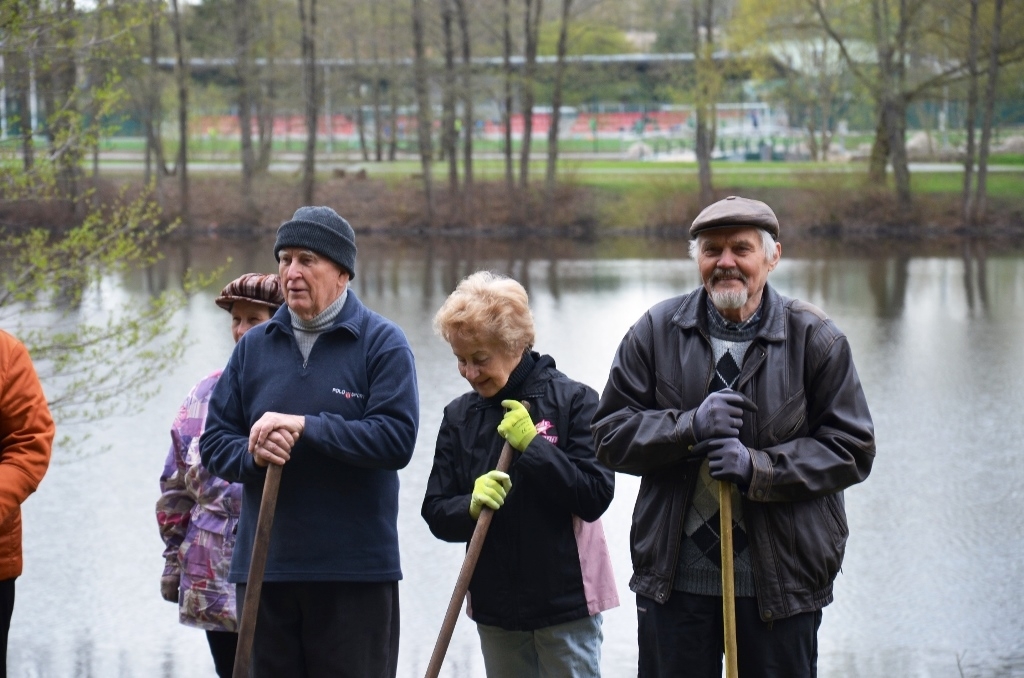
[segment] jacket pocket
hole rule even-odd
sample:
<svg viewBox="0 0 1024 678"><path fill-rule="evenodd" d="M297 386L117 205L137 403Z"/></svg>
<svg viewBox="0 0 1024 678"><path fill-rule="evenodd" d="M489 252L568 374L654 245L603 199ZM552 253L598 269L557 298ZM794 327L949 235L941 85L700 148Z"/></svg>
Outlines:
<svg viewBox="0 0 1024 678"><path fill-rule="evenodd" d="M782 537L779 552L785 573L786 587L792 589L820 590L828 585L835 579L843 560L848 533L845 524L845 517L840 519L841 507L837 510L835 503L836 494L810 500L781 504L776 507L774 524L778 536Z"/></svg>
<svg viewBox="0 0 1024 678"><path fill-rule="evenodd" d="M804 432L806 420L806 404L803 390L792 396L777 410L769 415L768 419L762 423L758 437L758 446L763 447L770 447L787 441L799 436Z"/></svg>
<svg viewBox="0 0 1024 678"><path fill-rule="evenodd" d="M671 489L666 487L665 479L656 479L649 474L641 477L641 483L633 513L630 539L634 572L642 572L656 570L663 559L672 533Z"/></svg>
<svg viewBox="0 0 1024 678"><path fill-rule="evenodd" d="M656 374L655 395L656 401L660 409L673 409L680 408L681 397L677 386L663 376L661 373Z"/></svg>
<svg viewBox="0 0 1024 678"><path fill-rule="evenodd" d="M842 492L834 494L827 495L820 500L825 512L827 518L830 522L835 545L841 552L845 550L845 546L849 535L849 531L847 519L845 512L844 499Z"/></svg>

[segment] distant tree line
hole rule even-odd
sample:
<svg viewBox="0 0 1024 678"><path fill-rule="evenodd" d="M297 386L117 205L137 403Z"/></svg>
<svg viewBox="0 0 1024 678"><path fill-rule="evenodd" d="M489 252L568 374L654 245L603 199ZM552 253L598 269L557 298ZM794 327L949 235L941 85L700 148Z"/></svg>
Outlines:
<svg viewBox="0 0 1024 678"><path fill-rule="evenodd" d="M474 132L482 110L496 111L503 131L504 181L507 193L553 195L558 177L561 106L638 97L693 107L693 145L699 168L701 205L713 198L712 158L718 135L715 105L742 94L742 83L752 82L803 127L812 158L825 158L849 100L871 101L875 135L866 179L883 186L891 175L899 206L912 204L906 139L908 112L916 102L941 100L962 103L966 109L964 219L984 219L986 175L997 101L1023 101L1024 0L638 0L628 3L599 0L261 0L96 0L88 5L70 0L5 0L0 11L0 50L6 119L15 121L23 169L32 170L42 133L47 156L60 166L59 180L72 204L84 159L96 152L105 121L120 108L138 112L146 141L146 178L160 200L167 178L177 179L177 213L189 228L189 132L197 101L216 92L238 115L240 126L240 212L258 218L253 185L271 164L275 115L301 111L307 132L301 174L301 199L311 203L315 191L319 120L335 109L353 110L362 157L382 162L397 157L399 117L413 111L428 224L462 219L474 191ZM614 54L642 50L690 53L692 59L626 75L620 70L583 67L566 58L578 54ZM533 113L539 104L551 109L543 186L530 187ZM433 165L446 162L445 212L438 210ZM192 58L223 59L228 67L189 73ZM170 121L175 131L177 152L171 163L161 132ZM328 69L325 62L348 59L347 69ZM539 69L538 56L554 57L554 64ZM477 57L491 57L497 66L481 68ZM522 119L522 131L513 132L513 114ZM168 58L174 62L173 74L161 69Z"/></svg>

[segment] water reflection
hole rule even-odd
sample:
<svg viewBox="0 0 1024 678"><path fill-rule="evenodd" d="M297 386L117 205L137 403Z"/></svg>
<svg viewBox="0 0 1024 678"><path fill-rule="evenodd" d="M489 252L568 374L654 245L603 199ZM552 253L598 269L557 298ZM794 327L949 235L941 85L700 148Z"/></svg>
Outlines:
<svg viewBox="0 0 1024 678"><path fill-rule="evenodd" d="M968 307L973 311L977 302L982 312L988 312L988 294L986 258L987 254L987 243L965 239L962 246L963 275L965 291Z"/></svg>
<svg viewBox="0 0 1024 678"><path fill-rule="evenodd" d="M874 258L871 262L868 280L870 290L875 301L878 316L882 318L895 318L902 315L906 298L909 270L910 257L905 254L901 254L890 259Z"/></svg>
<svg viewBox="0 0 1024 678"><path fill-rule="evenodd" d="M689 265L684 241L614 241L589 244L552 240L510 242L485 239L445 240L428 237L402 240L363 236L359 238L359 256L355 284L366 292L391 295L406 294L417 296L425 309L440 303L461 278L483 267L514 276L532 293L537 284L557 301L565 290L586 289L615 290L623 281L607 268L595 267L582 277L572 264L581 261L640 261L657 269L662 261L676 262L675 273ZM792 273L796 282L824 305L837 299L845 302L851 294L867 292L873 300L876 318L900 318L908 303L910 268L915 261L959 258L966 311L984 314L989 310L991 288L1013 289L1019 281L1002 279L991 283L988 244L966 239L959 243L947 243L928 251L914 245L838 245L784 249L784 266L799 260L799 270ZM246 271L274 271L277 265L272 258L273 239L264 237L237 241L211 241L200 246L168 246L164 258L142 272L138 288L155 295L180 284L190 267L204 273L226 266L216 285ZM1002 262L1017 255L1003 251L995 260ZM690 284L677 275L665 283ZM999 275L1008 269L997 264ZM622 250L630 253L628 257L618 256ZM659 273L671 273L662 266ZM771 279L778 286L778 275Z"/></svg>
<svg viewBox="0 0 1024 678"><path fill-rule="evenodd" d="M1024 345L1018 337L1024 322L1024 254L956 244L931 252L914 252L901 245L806 252L790 247L770 280L782 293L803 298L824 308L848 334L876 423L880 452L871 478L846 494L852 534L834 605L827 607L820 637L821 675L849 677L924 675L936 678L1024 675L1024 525L1018 516L1024 505L1024 423L1018 411L1024 400ZM210 677L214 675L202 632L179 626L174 607L161 601L158 591L162 549L152 512L171 419L183 396L199 377L224 363L233 347L223 312L211 302L222 285L247 270L274 271L273 239L211 242L192 248L169 247L154 267L103 285L104 306L131 302L181 286L185 269L224 270L167 327L190 326L193 345L155 399L90 431L112 449L87 461L55 466L25 508L25 561L11 633L11 676L120 676ZM566 373L601 390L615 348L623 333L650 305L698 285L697 265L687 259L686 243L632 241L593 243L360 239L354 291L369 305L402 326L416 354L422 411L421 431L411 465L401 473L402 631L399 676L422 676L462 559L462 549L433 539L418 514L443 405L465 389L449 350L429 326L434 312L462 276L483 267L514 275L528 287L536 319L539 349L552 354ZM606 614L603 667L609 678L635 675L635 616L629 592L628 530L637 480L621 475L605 523L623 606ZM483 675L473 625L461 618L442 671L446 678Z"/></svg>

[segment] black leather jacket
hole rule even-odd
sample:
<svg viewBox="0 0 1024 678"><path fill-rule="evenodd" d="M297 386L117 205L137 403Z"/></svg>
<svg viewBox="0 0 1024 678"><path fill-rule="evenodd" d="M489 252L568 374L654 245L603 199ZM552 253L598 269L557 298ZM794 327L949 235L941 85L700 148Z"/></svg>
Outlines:
<svg viewBox="0 0 1024 678"><path fill-rule="evenodd" d="M832 601L832 585L841 565L848 535L842 490L867 478L875 455L873 424L845 335L814 305L781 296L766 284L759 332L748 350L736 388L757 402L758 412L745 414L740 439L751 451L754 475L742 500L761 618L768 621L820 609ZM626 334L617 352L592 425L600 461L616 471L642 476L631 529L633 572L629 588L662 604L670 597L679 554L684 516L691 502L701 459L692 457L694 412L706 396L715 369L706 320L707 293L702 289L659 303L648 311Z"/></svg>

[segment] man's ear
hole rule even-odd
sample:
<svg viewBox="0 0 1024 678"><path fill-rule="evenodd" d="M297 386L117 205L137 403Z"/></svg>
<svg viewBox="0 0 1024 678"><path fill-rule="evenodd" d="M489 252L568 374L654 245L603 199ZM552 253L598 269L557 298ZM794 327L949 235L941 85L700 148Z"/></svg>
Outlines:
<svg viewBox="0 0 1024 678"><path fill-rule="evenodd" d="M781 242L776 242L775 245L776 255L770 266L769 270L772 271L776 267L779 262L781 258L782 252L782 246Z"/></svg>

